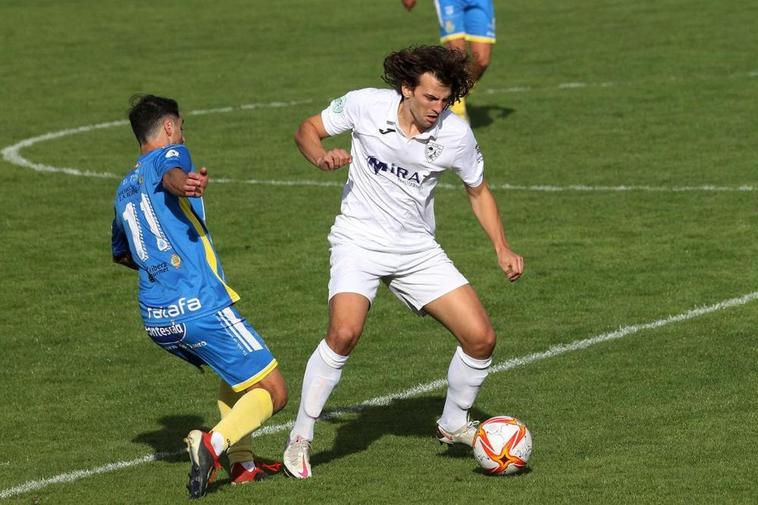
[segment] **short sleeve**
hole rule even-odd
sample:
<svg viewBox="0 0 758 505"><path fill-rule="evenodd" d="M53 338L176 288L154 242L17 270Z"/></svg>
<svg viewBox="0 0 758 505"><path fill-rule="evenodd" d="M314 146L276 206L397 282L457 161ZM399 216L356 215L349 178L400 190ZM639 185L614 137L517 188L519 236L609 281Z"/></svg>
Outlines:
<svg viewBox="0 0 758 505"><path fill-rule="evenodd" d="M180 168L186 173L192 172L193 167L191 157L188 149L183 145L169 145L159 154L154 166L156 167L158 180L162 179L163 175L170 170L174 168Z"/></svg>
<svg viewBox="0 0 758 505"><path fill-rule="evenodd" d="M484 167L483 156L471 130L469 129L458 149L457 155L453 165L452 169L465 184L470 187L477 187L483 182L484 176Z"/></svg>
<svg viewBox="0 0 758 505"><path fill-rule="evenodd" d="M339 98L332 100L329 106L321 112L321 116L325 129L329 136L333 136L353 129L356 123L360 109L359 93L352 91Z"/></svg>

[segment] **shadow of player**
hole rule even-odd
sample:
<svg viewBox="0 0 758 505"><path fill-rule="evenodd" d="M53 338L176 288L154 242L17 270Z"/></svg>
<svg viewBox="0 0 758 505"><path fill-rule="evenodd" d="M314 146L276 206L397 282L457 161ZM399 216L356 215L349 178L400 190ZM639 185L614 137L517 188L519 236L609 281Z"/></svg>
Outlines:
<svg viewBox="0 0 758 505"><path fill-rule="evenodd" d="M143 433L135 437L132 441L152 447L157 459L164 462L186 464L189 470L190 461L183 440L192 429L199 429L205 431L209 430L201 417L194 415L168 415L157 420L163 427L157 430ZM226 474L221 473L215 481L208 486L208 494L216 492L220 486L231 484L230 471L230 465L227 457L224 453L220 458L220 462ZM279 462L273 459L262 457L256 454L255 459L256 463L264 463L269 465ZM178 486L185 483L177 483ZM274 476L270 473L269 477Z"/></svg>
<svg viewBox="0 0 758 505"><path fill-rule="evenodd" d="M158 421L163 427L157 430L140 434L135 437L132 442L143 444L150 446L160 460L172 463L189 461L188 457L184 448L183 440L192 429L207 429L202 427L204 423L203 419L196 415L169 415L159 418Z"/></svg>
<svg viewBox="0 0 758 505"><path fill-rule="evenodd" d="M470 124L472 129L482 128L490 125L497 119L505 119L516 111L513 109L497 105L476 105L467 103L467 110L469 117Z"/></svg>
<svg viewBox="0 0 758 505"><path fill-rule="evenodd" d="M366 450L377 440L387 435L405 436L428 439L431 443L435 443L436 422L441 412L444 399L438 398L422 397L418 398L395 400L387 406L368 407L359 411L356 418L348 421L340 419L331 419L324 421L339 425L337 429L336 438L332 449L313 454L311 458L311 465L324 464L349 455ZM471 448L461 445L456 445L448 448L441 457L471 457ZM490 415L475 408L471 410L471 419L488 419Z"/></svg>

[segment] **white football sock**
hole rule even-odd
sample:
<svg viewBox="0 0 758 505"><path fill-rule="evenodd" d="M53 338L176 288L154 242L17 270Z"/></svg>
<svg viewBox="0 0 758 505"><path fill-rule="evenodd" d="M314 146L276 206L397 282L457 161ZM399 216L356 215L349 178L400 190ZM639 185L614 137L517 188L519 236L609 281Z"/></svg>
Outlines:
<svg viewBox="0 0 758 505"><path fill-rule="evenodd" d="M227 448L227 444L225 439L221 433L215 432L211 432L211 444L216 454L216 456L220 456Z"/></svg>
<svg viewBox="0 0 758 505"><path fill-rule="evenodd" d="M251 472L256 468L255 462L252 460L248 461L245 461L240 463L246 471Z"/></svg>
<svg viewBox="0 0 758 505"><path fill-rule="evenodd" d="M304 375L302 391L298 414L289 438L293 440L298 436L308 440L313 440L315 422L320 415L326 402L340 379L343 367L349 356L342 356L330 349L325 340L322 340L308 361Z"/></svg>
<svg viewBox="0 0 758 505"><path fill-rule="evenodd" d="M437 423L445 430L451 432L458 430L468 422L468 410L472 407L481 386L488 374L488 369L491 364L491 358L483 359L477 359L465 354L459 345L453 357L448 370L448 390L442 416Z"/></svg>

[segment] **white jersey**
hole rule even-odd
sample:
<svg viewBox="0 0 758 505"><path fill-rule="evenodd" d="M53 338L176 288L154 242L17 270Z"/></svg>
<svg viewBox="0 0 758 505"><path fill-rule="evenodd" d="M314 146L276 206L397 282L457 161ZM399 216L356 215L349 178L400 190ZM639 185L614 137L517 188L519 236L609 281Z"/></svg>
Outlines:
<svg viewBox="0 0 758 505"><path fill-rule="evenodd" d="M341 213L337 216L329 237L331 244L354 242L367 249L390 252L417 252L438 246L435 240L434 193L440 178L446 170L452 170L469 187L479 186L483 181L483 159L473 134L467 123L449 111L444 111L433 126L422 134L409 138L399 128L397 115L402 96L393 89L368 89L352 91L334 101L320 114L326 131L331 136L352 130L351 162L347 181L342 194Z"/></svg>

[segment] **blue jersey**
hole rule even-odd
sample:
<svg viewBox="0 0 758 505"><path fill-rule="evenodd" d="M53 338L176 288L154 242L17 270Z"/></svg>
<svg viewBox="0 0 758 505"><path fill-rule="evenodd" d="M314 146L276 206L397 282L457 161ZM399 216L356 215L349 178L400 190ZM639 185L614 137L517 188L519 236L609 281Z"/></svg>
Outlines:
<svg viewBox="0 0 758 505"><path fill-rule="evenodd" d="M202 198L177 197L163 188L162 179L164 174L173 168L179 168L188 173L193 170L190 154L184 145L170 145L141 155L134 168L120 183L115 196L115 216L112 227L112 251L114 258L129 254L139 270L139 304L142 317L146 325L155 326L190 320L215 312L236 302L240 296L225 283L223 271L205 224L205 214Z"/></svg>

